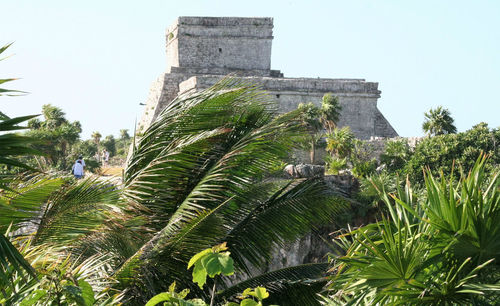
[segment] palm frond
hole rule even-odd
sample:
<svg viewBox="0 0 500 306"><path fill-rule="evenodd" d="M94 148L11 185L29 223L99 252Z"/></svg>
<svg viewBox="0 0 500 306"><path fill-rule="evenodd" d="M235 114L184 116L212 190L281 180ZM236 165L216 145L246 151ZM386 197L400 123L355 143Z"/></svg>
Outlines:
<svg viewBox="0 0 500 306"><path fill-rule="evenodd" d="M254 202L246 200L242 202L238 212L248 210L247 214L235 213L240 219L223 240L227 242L230 249L237 268L247 273L253 269L247 265L261 266L271 259L273 249L282 247L286 244L301 238L315 227L327 224L342 212L349 207L349 202L344 198L332 192L322 179L309 179L290 185L286 185L263 201Z"/></svg>
<svg viewBox="0 0 500 306"><path fill-rule="evenodd" d="M4 288L9 287L13 288L15 284L13 277L13 274L17 272L20 278L24 279L26 281L25 275L33 277L36 277L36 273L32 266L29 264L23 256L17 249L9 240L3 233L0 236L0 288ZM7 298L6 294L5 289L0 290L0 294Z"/></svg>
<svg viewBox="0 0 500 306"><path fill-rule="evenodd" d="M42 209L46 204L50 196L62 186L63 180L59 178L40 177L36 177L15 185L15 179L10 185L10 191L6 191L0 195L0 230L5 230L13 222L13 230L16 231L22 228L20 232L13 233L16 235L29 234L36 229L32 223L35 222Z"/></svg>
<svg viewBox="0 0 500 306"><path fill-rule="evenodd" d="M42 213L35 221L37 225L36 233L34 236L34 243L50 242L60 245L66 245L76 241L98 229L103 222L108 219L115 209L119 211L119 191L115 185L110 182L96 178L90 178L78 181L52 194Z"/></svg>
<svg viewBox="0 0 500 306"><path fill-rule="evenodd" d="M326 283L326 279L322 277L325 273L328 267L328 263L312 263L289 267L265 273L238 283L217 293L216 298L220 301L229 300L236 301L237 296L247 288L253 288L259 286L265 287L270 293L270 298L265 301L269 303L279 303L283 305L320 305L317 301L317 295Z"/></svg>
<svg viewBox="0 0 500 306"><path fill-rule="evenodd" d="M122 287L130 287L128 297L137 295L146 288L152 294L165 289L174 279L182 287L190 287L190 278L185 271L185 266L190 257L202 249L230 239L235 245L239 235L247 235L258 222L259 214L268 219L280 217L267 226L264 220L259 221L269 231L277 229L277 233L261 237L251 236L256 239L279 238L278 244L297 239L315 224L324 221L340 210L339 205L332 202L332 195L321 194L314 198L316 205L309 205L312 198L305 198L322 190L319 184L305 183L292 188L295 192L282 190L275 196L276 188L255 190L256 183L286 156L292 145L291 137L301 130L297 112L275 117L268 104L266 97L253 86L225 81L206 91L177 98L142 135L127 168L126 180L127 197L154 214L148 216L148 225L159 231L122 266L117 275ZM240 251L239 259L241 270L248 270L243 263L245 258L254 258L253 262L263 263L262 257L249 253L262 251L267 255L276 244L271 242L254 242L258 244L251 250ZM248 226L237 228L244 220Z"/></svg>

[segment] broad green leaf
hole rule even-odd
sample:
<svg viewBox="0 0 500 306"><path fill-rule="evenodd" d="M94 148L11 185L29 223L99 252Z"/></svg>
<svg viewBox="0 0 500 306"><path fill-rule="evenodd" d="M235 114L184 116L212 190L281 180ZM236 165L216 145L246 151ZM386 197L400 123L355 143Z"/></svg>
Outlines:
<svg viewBox="0 0 500 306"><path fill-rule="evenodd" d="M210 253L211 253L212 249L210 248L208 248L194 255L190 260L188 264L187 270L188 269L190 269L192 265L196 264L195 263L206 255Z"/></svg>
<svg viewBox="0 0 500 306"><path fill-rule="evenodd" d="M261 301L269 297L269 293L267 292L266 288L262 287L258 287L254 289L255 294L254 296L258 298Z"/></svg>
<svg viewBox="0 0 500 306"><path fill-rule="evenodd" d="M147 302L145 306L153 306L158 304L159 303L171 300L172 296L169 292L165 292L156 295Z"/></svg>
<svg viewBox="0 0 500 306"><path fill-rule="evenodd" d="M222 266L219 261L219 254L213 254L210 256L205 257L202 261L208 275L213 278L216 275L220 274L222 270Z"/></svg>
<svg viewBox="0 0 500 306"><path fill-rule="evenodd" d="M189 293L190 291L189 289L185 289L181 291L182 292L177 293L177 297L184 299Z"/></svg>
<svg viewBox="0 0 500 306"><path fill-rule="evenodd" d="M231 253L227 252L219 255L219 262L222 267L222 274L227 275L225 276L233 275L234 273L234 265L233 267L234 262L232 258L228 255Z"/></svg>
<svg viewBox="0 0 500 306"><path fill-rule="evenodd" d="M202 265L198 264L199 265L195 265L192 275L193 277L193 282L197 283L201 289L203 286L206 282L207 272L205 268Z"/></svg>
<svg viewBox="0 0 500 306"><path fill-rule="evenodd" d="M93 289L89 283L83 280L78 280L78 284L81 290L81 294L85 302L85 305L94 305L95 300L94 295Z"/></svg>
<svg viewBox="0 0 500 306"><path fill-rule="evenodd" d="M244 297L249 296L252 291L252 288L247 288L243 291L242 296Z"/></svg>
<svg viewBox="0 0 500 306"><path fill-rule="evenodd" d="M245 299L241 301L240 306L259 306L259 304L262 305L259 303L257 302L252 299Z"/></svg>

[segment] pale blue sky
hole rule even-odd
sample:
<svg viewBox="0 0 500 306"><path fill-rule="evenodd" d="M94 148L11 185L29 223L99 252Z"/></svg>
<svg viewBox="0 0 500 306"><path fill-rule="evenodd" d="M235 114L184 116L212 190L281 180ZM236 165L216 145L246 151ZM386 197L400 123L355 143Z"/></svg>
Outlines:
<svg viewBox="0 0 500 306"><path fill-rule="evenodd" d="M27 96L11 98L1 97L1 110L12 116L39 113L43 104L51 103L62 108L70 120L80 120L84 129L83 137L88 138L92 131L117 135L121 128L133 130L134 120L142 114L140 103L146 100L150 85L165 69L165 29L179 16L219 16L274 17L274 37L271 68L280 70L288 77L362 78L379 83L382 96L377 105L401 136L421 135L422 114L431 107L443 105L451 111L460 132L482 121L493 127L500 127L500 1L303 1L187 1L40 1L5 1L0 2L0 45L15 41L9 52L14 56L0 63L1 77L22 77L9 87L31 92Z"/></svg>

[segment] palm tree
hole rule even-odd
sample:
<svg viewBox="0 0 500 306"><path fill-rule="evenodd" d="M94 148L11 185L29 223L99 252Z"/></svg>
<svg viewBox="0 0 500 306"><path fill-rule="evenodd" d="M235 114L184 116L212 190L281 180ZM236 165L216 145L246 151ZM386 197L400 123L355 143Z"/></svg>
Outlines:
<svg viewBox="0 0 500 306"><path fill-rule="evenodd" d="M97 147L97 160L100 161L100 150L99 148L100 140L102 137L102 135L98 132L96 131L92 133L91 137L96 145Z"/></svg>
<svg viewBox="0 0 500 306"><path fill-rule="evenodd" d="M341 159L350 157L352 152L354 149L354 142L355 138L353 134L348 126L339 129L335 127L332 132L328 134L326 139L327 143L327 151L331 153L336 155L337 157Z"/></svg>
<svg viewBox="0 0 500 306"><path fill-rule="evenodd" d="M320 109L311 102L305 104L303 103L299 104L297 109L300 111L302 124L306 127L307 135L305 139L310 152L310 159L312 165L315 158L316 144L321 137L319 133L323 128L320 118L321 118L321 113Z"/></svg>
<svg viewBox="0 0 500 306"><path fill-rule="evenodd" d="M298 111L276 117L266 96L254 87L231 80L226 80L205 91L175 99L137 141L126 170L123 188L119 189L104 182L85 180L67 186L62 179L38 178L30 182L21 181L10 197L30 200L15 201L10 206L0 205L0 225L14 222L14 229L37 248L54 248L66 255L75 266L104 267L98 272L86 273L95 292L111 270L117 282L109 292L122 292L123 300L130 304L143 304L152 296L167 289L173 281L201 297L209 297L210 291L193 285L186 266L191 256L208 247L226 242L235 261L236 270L251 277L270 260L274 249L299 238L315 226L328 222L343 209L345 204L320 180L287 181L265 180L267 173L282 161L292 146L292 138L302 131ZM324 264L312 264L304 266L293 267L265 274L228 288L228 278L208 285L216 289L218 300L231 299L244 284L257 283L266 285L276 299L286 298L310 305L317 305L315 293L326 283L324 279L317 279L324 270ZM80 269L71 274L82 293L87 287ZM36 293L24 287L11 295L18 300ZM96 264L96 256L105 256L105 264ZM46 296L64 296L64 291L59 294Z"/></svg>
<svg viewBox="0 0 500 306"><path fill-rule="evenodd" d="M337 96L332 96L329 92L322 97L321 112L320 119L323 125L327 130L328 132L332 132L332 131L337 125L338 120L339 120L342 108L340 104Z"/></svg>
<svg viewBox="0 0 500 306"><path fill-rule="evenodd" d="M300 122L299 111L276 117L266 97L254 87L227 80L204 92L188 97L184 96L176 99L165 109L154 124L146 130L137 145L125 173L125 193L148 217L147 226L155 232L139 251L125 262L116 275L127 298L140 304L151 294L164 291L173 280L202 296L208 294L193 286L185 267L191 256L203 249L226 241L234 259L236 270L251 276L256 267L260 267L270 260L273 248L303 235L315 224L327 221L341 210L341 206L335 203L335 198L321 181L309 180L300 183L280 182L262 182L262 178L286 156L291 147L293 136L300 132ZM273 281L287 279L281 273L280 278ZM316 205L309 205L312 200Z"/></svg>
<svg viewBox="0 0 500 306"><path fill-rule="evenodd" d="M323 96L322 100L321 107L316 106L310 102L305 104L301 103L297 106L301 113L301 117L302 124L306 127L307 133L305 140L310 151L310 160L313 165L315 159L316 145L323 136L324 129L331 133L335 127L340 116L341 107L339 103L338 98L333 96L329 93L328 93Z"/></svg>
<svg viewBox="0 0 500 306"><path fill-rule="evenodd" d="M45 120L44 122L45 128L50 129L54 129L68 122L65 117L65 113L63 112L61 108L54 106L50 104L46 104L42 106L42 116L43 114Z"/></svg>
<svg viewBox="0 0 500 306"><path fill-rule="evenodd" d="M16 157L30 155L40 155L40 152L29 148L28 146L36 141L31 138L13 133L11 131L21 130L27 127L17 125L36 117L37 115L12 118L0 111L0 165L14 166L26 169L35 170L23 163L18 161ZM6 290L15 286L10 276L14 273L24 277L30 276L34 278L36 274L33 268L7 237L8 237L10 230L5 228L0 231L0 294L5 295ZM11 191L9 186L10 177L3 175L0 178L0 191L7 192ZM13 93L23 93L20 91L0 88L0 96L5 95L10 95ZM0 48L0 55L8 49L11 44L8 44ZM8 78L6 79L0 79L0 84L15 80L15 78ZM9 215L1 214L4 219Z"/></svg>
<svg viewBox="0 0 500 306"><path fill-rule="evenodd" d="M432 109L425 113L425 120L422 126L423 130L429 135L436 135L449 134L456 133L457 129L454 125L454 120L451 115L448 109L444 109L442 106L438 106L436 109Z"/></svg>
<svg viewBox="0 0 500 306"><path fill-rule="evenodd" d="M485 157L480 157L471 172L463 175L457 184L452 174L447 181L444 177L439 180L432 177L430 171L426 172L426 196L420 199L414 194L408 183L404 191L398 187L398 195L391 198L381 190L381 195L387 207L389 214L378 223L365 226L339 237L338 241L347 254L337 259L333 270L336 274L332 279L332 291L327 301L331 304L400 304L413 305L494 304L499 298L498 274L500 254L500 184L499 172L489 177L485 175Z"/></svg>
<svg viewBox="0 0 500 306"><path fill-rule="evenodd" d="M131 137L130 136L128 133L128 129L120 129L120 140L127 140Z"/></svg>

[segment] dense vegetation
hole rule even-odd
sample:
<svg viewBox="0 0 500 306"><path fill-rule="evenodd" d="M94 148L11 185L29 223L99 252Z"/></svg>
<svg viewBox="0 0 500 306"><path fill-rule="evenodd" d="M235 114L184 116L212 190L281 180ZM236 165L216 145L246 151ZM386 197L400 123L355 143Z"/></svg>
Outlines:
<svg viewBox="0 0 500 306"><path fill-rule="evenodd" d="M355 139L349 129L336 127L340 109L337 98L326 94L320 107L305 103L294 112L278 115L266 95L253 86L228 78L205 91L177 97L135 141L121 185L96 177L76 180L67 174L67 167L82 153L88 164L104 148L114 156L125 155L132 138L123 129L119 139L94 132L90 140L80 141L81 123L67 121L62 110L51 105L44 105L41 120L36 116L12 118L0 112L0 224L0 304L11 305L157 305L281 305L408 304L450 305L467 304L495 305L499 297L500 221L499 130L480 124L463 133L456 133L450 113L442 108L429 112L424 127L430 134L412 147L403 139L387 142L380 161L372 158L369 143ZM336 247L329 263L311 263L263 273L276 250L352 210L349 204L370 206L373 222L356 228L348 226L335 234ZM271 175L288 160L291 151L301 146L313 154L324 136L327 153L327 169L334 174L347 169L360 180L361 190L350 199L343 198L321 178L287 179ZM22 92L0 88L0 95ZM1 78L0 85L14 80Z"/></svg>
<svg viewBox="0 0 500 306"><path fill-rule="evenodd" d="M126 130L121 130L119 139L115 139L114 135L108 135L102 141L100 133L94 132L92 139L86 140L81 140L80 135L82 131L80 122L76 121L70 122L66 119L63 110L48 103L42 107L42 120L36 115L26 123L29 130L23 134L36 141L32 141L29 146L32 150L44 153L39 156L24 156L20 160L31 167L44 171L62 171L68 173L77 159L82 156L86 163L86 170L97 173L103 164L102 156L104 148L110 155L110 164L121 166L124 164L132 139ZM23 168L15 167L8 167L4 166L2 170L4 174L21 172Z"/></svg>
<svg viewBox="0 0 500 306"><path fill-rule="evenodd" d="M98 179L88 179L75 182L66 178L41 174L18 178L9 183L10 192L4 192L0 202L0 230L7 233L2 238L1 294L3 303L14 304L23 301L33 304L104 304L122 302L141 305L154 295L166 291L174 281L181 288L188 288L194 296L208 298L214 291L217 303L232 299L252 282L265 283L275 301L301 301L305 304L316 303L315 292L320 291L326 281L316 278L326 270L325 263L294 267L261 275L254 274L271 258L272 250L307 233L313 226L326 223L344 208L344 202L327 188L322 180L314 179L297 181L263 180L269 171L281 163L293 144L291 140L302 131L299 111L277 117L265 95L252 86L228 81L201 93L177 98L142 135L134 148L121 189ZM219 281L207 280L208 287L194 286L186 266L190 258L199 251L223 242L230 248L235 269L239 274L255 277L240 285L223 278ZM20 149L15 155L24 155Z"/></svg>

